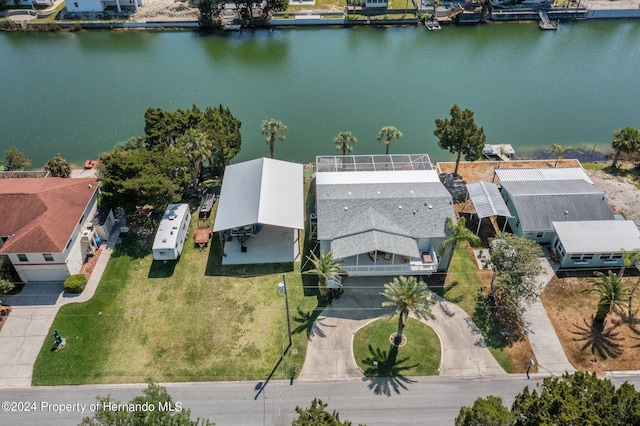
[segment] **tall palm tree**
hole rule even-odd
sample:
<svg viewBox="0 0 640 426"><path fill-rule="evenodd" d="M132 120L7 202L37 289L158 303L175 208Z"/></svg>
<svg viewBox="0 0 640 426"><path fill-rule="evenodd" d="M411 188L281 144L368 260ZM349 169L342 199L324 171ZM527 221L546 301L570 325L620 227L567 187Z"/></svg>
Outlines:
<svg viewBox="0 0 640 426"><path fill-rule="evenodd" d="M611 271L606 275L598 271L593 274L599 279L592 281L592 288L587 291L597 294L599 297L598 308L594 320L594 324L602 326L608 314L618 308L623 306L629 299L630 293L629 289L624 281Z"/></svg>
<svg viewBox="0 0 640 426"><path fill-rule="evenodd" d="M474 247L480 246L481 239L466 227L466 217L461 217L455 225L451 218L447 217L445 221L445 225L449 236L443 241L439 247L439 253L441 256L450 245L454 251L459 243L467 242Z"/></svg>
<svg viewBox="0 0 640 426"><path fill-rule="evenodd" d="M200 176L203 161L210 157L212 152L213 143L204 132L196 129L190 128L181 136L177 140L178 144L183 148L187 157L192 165L191 171L194 190L197 186L199 174Z"/></svg>
<svg viewBox="0 0 640 426"><path fill-rule="evenodd" d="M418 281L415 276L406 277L405 276L396 277L390 282L384 284L384 291L379 294L385 297L387 301L382 302L382 307L395 306L396 308L391 318L397 314L399 318L398 329L393 343L397 346L401 343L403 332L409 313L412 313L419 318L425 319L434 317L431 313L431 305L435 303L432 299L432 293L427 287L425 283Z"/></svg>
<svg viewBox="0 0 640 426"><path fill-rule="evenodd" d="M340 132L337 137L332 140L336 147L336 150L342 150L342 155L345 156L347 151L352 153L353 149L353 145L357 142L357 140L350 131L345 132Z"/></svg>
<svg viewBox="0 0 640 426"><path fill-rule="evenodd" d="M327 283L330 279L334 279L339 275L347 274L347 272L340 267L344 260L338 259L334 259L331 251L325 254L322 250L319 257L313 251L307 258L313 264L313 269L309 269L303 273L308 274L314 274L318 276L319 280L319 287L321 296L326 296L327 292Z"/></svg>
<svg viewBox="0 0 640 426"><path fill-rule="evenodd" d="M629 153L640 149L640 130L639 130L629 126L613 132L614 137L611 142L611 145L615 152L612 162L611 167L616 167L618 159L622 153Z"/></svg>
<svg viewBox="0 0 640 426"><path fill-rule="evenodd" d="M266 141L269 145L270 154L270 158L274 158L275 143L276 139L283 141L286 139L285 134L288 129L286 125L282 122L278 120L272 119L267 120L263 120L261 124L261 133L267 136Z"/></svg>
<svg viewBox="0 0 640 426"><path fill-rule="evenodd" d="M383 140L386 146L386 150L385 155L389 155L389 147L393 139L399 139L403 137L403 134L396 127L392 126L384 126L380 131L377 136L377 140L379 141Z"/></svg>
<svg viewBox="0 0 640 426"><path fill-rule="evenodd" d="M567 152L573 151L573 147L569 146L565 147L555 143L551 145L550 152L555 153L556 155L556 161L553 167L557 167L559 160L560 162L563 158L563 154Z"/></svg>

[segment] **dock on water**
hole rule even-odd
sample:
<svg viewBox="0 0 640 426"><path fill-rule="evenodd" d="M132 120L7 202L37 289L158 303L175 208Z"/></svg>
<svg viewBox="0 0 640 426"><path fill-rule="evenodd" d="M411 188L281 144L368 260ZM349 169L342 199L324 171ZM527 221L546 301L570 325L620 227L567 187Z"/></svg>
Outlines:
<svg viewBox="0 0 640 426"><path fill-rule="evenodd" d="M541 10L538 10L538 12L540 19L539 25L541 29L546 30L556 30L558 26L559 21L557 20L551 20L545 11Z"/></svg>

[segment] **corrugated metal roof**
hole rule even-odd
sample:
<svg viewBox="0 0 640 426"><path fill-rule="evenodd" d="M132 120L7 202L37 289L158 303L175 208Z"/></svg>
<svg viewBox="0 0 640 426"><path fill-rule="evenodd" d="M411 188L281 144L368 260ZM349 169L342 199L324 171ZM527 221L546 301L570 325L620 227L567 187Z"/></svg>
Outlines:
<svg viewBox="0 0 640 426"><path fill-rule="evenodd" d="M516 211L524 232L530 232L553 231L552 222L567 221L614 220L613 214L604 194L592 185L582 180L572 180L548 181L515 181L502 183L503 195L510 198Z"/></svg>
<svg viewBox="0 0 640 426"><path fill-rule="evenodd" d="M215 232L258 223L289 228L304 229L303 165L283 161L265 158L261 158L226 167L213 231Z"/></svg>
<svg viewBox="0 0 640 426"><path fill-rule="evenodd" d="M341 259L356 255L373 251L378 251L411 257L419 257L420 255L416 240L408 237L377 231L371 231L358 234L338 238L331 241L331 248L334 258Z"/></svg>
<svg viewBox="0 0 640 426"><path fill-rule="evenodd" d="M466 185L469 195L476 210L477 215L481 218L493 216L513 217L510 212L496 185L488 182L478 182Z"/></svg>
<svg viewBox="0 0 640 426"><path fill-rule="evenodd" d="M634 222L630 220L603 220L597 221L553 222L554 228L567 254L568 253L605 253L640 250L640 232Z"/></svg>
<svg viewBox="0 0 640 426"><path fill-rule="evenodd" d="M527 168L495 169L495 173L501 182L514 181L529 181L552 180L583 180L591 184L593 183L583 169L579 167L573 167L571 168Z"/></svg>

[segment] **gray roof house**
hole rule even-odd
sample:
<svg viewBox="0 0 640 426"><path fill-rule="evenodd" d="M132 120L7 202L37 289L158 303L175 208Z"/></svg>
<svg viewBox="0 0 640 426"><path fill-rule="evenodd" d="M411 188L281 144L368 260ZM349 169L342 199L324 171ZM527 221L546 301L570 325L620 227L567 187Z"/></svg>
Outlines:
<svg viewBox="0 0 640 426"><path fill-rule="evenodd" d="M528 237L540 243L551 243L555 239L556 233L552 222L571 221L582 221L613 220L614 216L603 192L597 189L591 184L581 179L567 180L504 181L502 181L502 195L510 211L514 217L509 219L509 225L515 234Z"/></svg>
<svg viewBox="0 0 640 426"><path fill-rule="evenodd" d="M432 170L427 155L391 155L377 156L318 157L316 180L317 236L322 252L332 251L334 258L344 260L342 267L353 276L396 275L425 275L441 270L448 264L437 257L437 251L440 244L446 237L445 221L448 216L455 220L452 197L440 181L436 171ZM341 162L348 166L344 168L335 164Z"/></svg>
<svg viewBox="0 0 640 426"><path fill-rule="evenodd" d="M553 222L557 237L552 245L562 268L585 267L608 268L623 266L623 252L640 250L640 232L634 222L630 220L600 220L596 221Z"/></svg>

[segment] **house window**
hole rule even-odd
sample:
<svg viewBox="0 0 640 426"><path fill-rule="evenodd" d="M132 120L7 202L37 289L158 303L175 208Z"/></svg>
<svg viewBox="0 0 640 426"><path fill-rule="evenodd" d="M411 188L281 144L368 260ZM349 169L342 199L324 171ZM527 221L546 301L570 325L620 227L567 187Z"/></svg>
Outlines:
<svg viewBox="0 0 640 426"><path fill-rule="evenodd" d="M71 238L68 242L67 246L66 246L65 250L69 249L70 245L71 246L72 241Z"/></svg>
<svg viewBox="0 0 640 426"><path fill-rule="evenodd" d="M581 260L582 256L581 254L575 254L571 255L570 259L574 261L578 261Z"/></svg>
<svg viewBox="0 0 640 426"><path fill-rule="evenodd" d="M517 219L515 225L517 228L520 227L520 223L519 219Z"/></svg>
<svg viewBox="0 0 640 426"><path fill-rule="evenodd" d="M79 7L77 2L74 2L74 7L77 8Z"/></svg>
<svg viewBox="0 0 640 426"><path fill-rule="evenodd" d="M17 256L19 261L23 262L27 262L28 260L28 259L26 255L27 254L18 254Z"/></svg>
<svg viewBox="0 0 640 426"><path fill-rule="evenodd" d="M614 260L619 260L623 258L623 257L622 253L613 253L611 257L613 261Z"/></svg>
<svg viewBox="0 0 640 426"><path fill-rule="evenodd" d="M536 238L543 238L544 236L544 232L539 232L536 234Z"/></svg>
<svg viewBox="0 0 640 426"><path fill-rule="evenodd" d="M45 261L50 262L54 261L52 254L46 253L43 255Z"/></svg>
<svg viewBox="0 0 640 426"><path fill-rule="evenodd" d="M584 254L583 256L583 260L588 261L593 259L594 258L594 254Z"/></svg>
<svg viewBox="0 0 640 426"><path fill-rule="evenodd" d="M572 254L570 258L574 263L579 264L586 264L594 258L594 254L590 253L586 253L588 254Z"/></svg>

